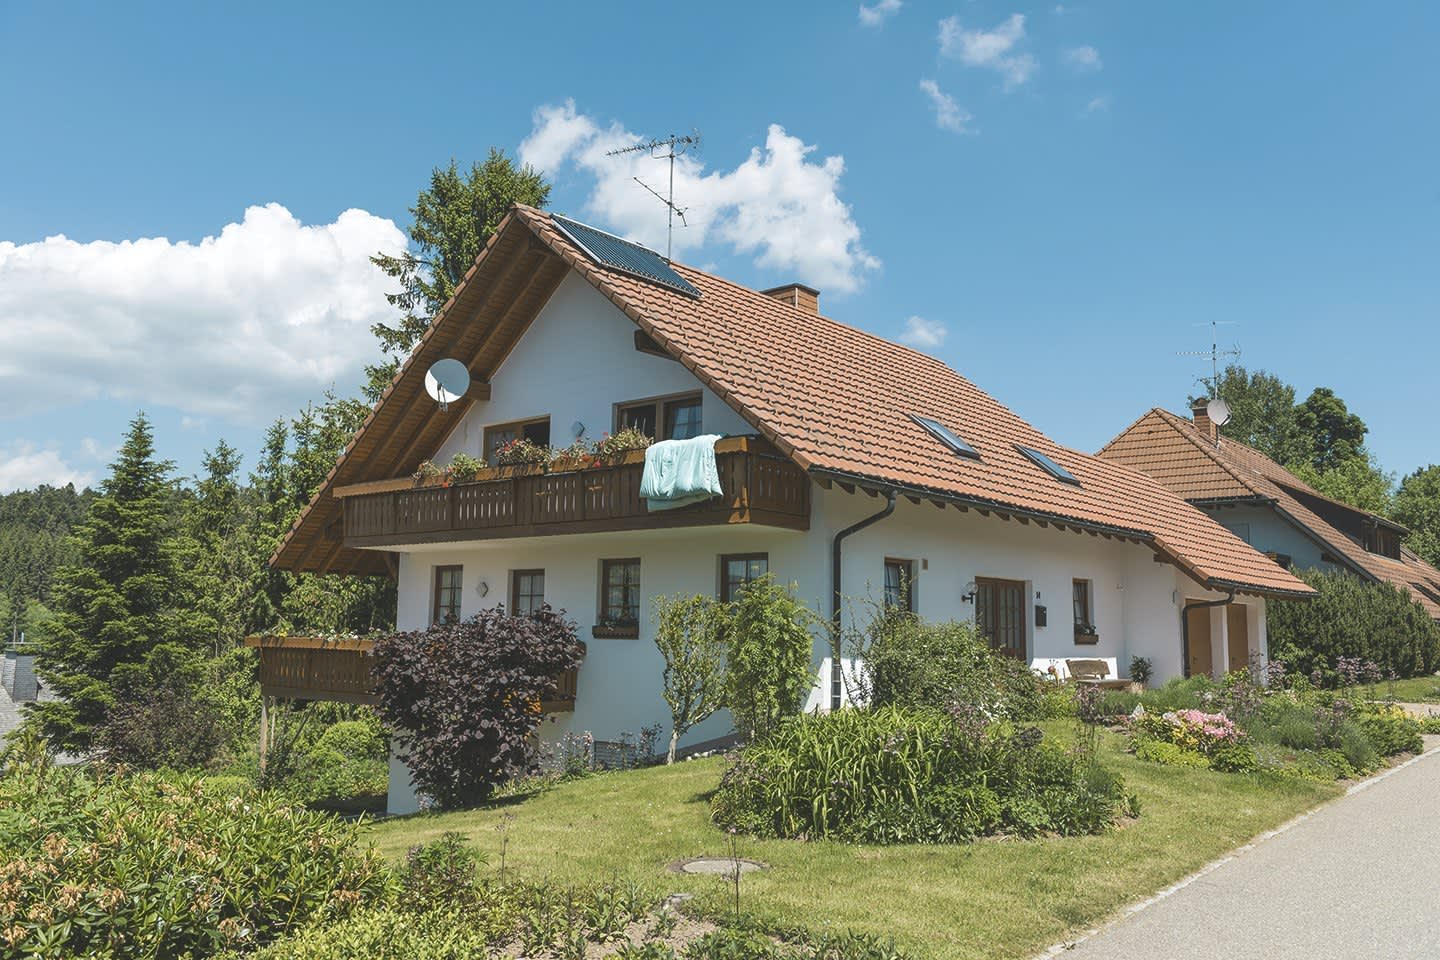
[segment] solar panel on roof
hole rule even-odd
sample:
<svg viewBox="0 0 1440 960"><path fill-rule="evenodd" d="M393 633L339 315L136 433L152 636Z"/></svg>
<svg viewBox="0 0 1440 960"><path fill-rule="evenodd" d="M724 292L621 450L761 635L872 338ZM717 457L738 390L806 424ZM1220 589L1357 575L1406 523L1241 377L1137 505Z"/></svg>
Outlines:
<svg viewBox="0 0 1440 960"><path fill-rule="evenodd" d="M911 418L943 443L955 453L968 458L979 460L981 455L973 447L951 430L934 419L912 414Z"/></svg>
<svg viewBox="0 0 1440 960"><path fill-rule="evenodd" d="M701 298L701 292L677 273L658 253L592 227L552 214L552 222L591 259L600 265L656 283L696 299Z"/></svg>
<svg viewBox="0 0 1440 960"><path fill-rule="evenodd" d="M1045 454L1031 448L1016 445L1016 449L1052 476L1062 482L1079 487L1081 483L1067 469Z"/></svg>

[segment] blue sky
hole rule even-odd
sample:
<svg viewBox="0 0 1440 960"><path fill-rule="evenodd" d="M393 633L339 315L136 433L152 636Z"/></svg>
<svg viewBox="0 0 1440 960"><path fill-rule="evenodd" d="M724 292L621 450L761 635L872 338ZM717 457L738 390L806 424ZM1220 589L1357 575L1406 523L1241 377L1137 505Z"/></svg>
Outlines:
<svg viewBox="0 0 1440 960"><path fill-rule="evenodd" d="M334 384L351 392L374 348L367 327L386 310L364 254L398 244L416 193L435 164L481 158L491 145L547 161L555 180L552 208L659 243L663 209L596 154L629 136L702 130L705 145L680 180L696 226L677 235L682 258L759 287L799 278L819 285L827 315L926 347L1060 441L1092 451L1154 404L1179 409L1207 365L1175 354L1207 346L1211 319L1226 321L1220 337L1300 389L1331 385L1371 426L1370 444L1387 470L1403 473L1440 459L1429 396L1440 338L1440 131L1439 6L1420 2L1384 5L921 2L690 5L604 4L277 5L0 3L0 466L0 487L101 476L126 421L142 405L155 418L161 450L189 474L220 435L253 456L263 426ZM658 185L662 165L632 168Z"/></svg>

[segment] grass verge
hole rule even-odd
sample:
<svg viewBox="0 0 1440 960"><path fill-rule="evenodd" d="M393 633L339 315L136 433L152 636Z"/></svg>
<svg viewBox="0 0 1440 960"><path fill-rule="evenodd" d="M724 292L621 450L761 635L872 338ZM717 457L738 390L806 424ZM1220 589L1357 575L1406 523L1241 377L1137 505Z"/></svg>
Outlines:
<svg viewBox="0 0 1440 960"><path fill-rule="evenodd" d="M1359 685L1346 689L1351 695L1376 700L1393 700L1412 703L1429 702L1440 703L1440 676L1429 675L1393 681L1383 681L1373 684Z"/></svg>
<svg viewBox="0 0 1440 960"><path fill-rule="evenodd" d="M1104 734L1101 761L1122 775L1141 801L1141 818L1101 836L1020 841L989 841L970 845L870 847L821 842L739 840L739 855L770 863L771 870L744 875L741 909L768 922L812 929L852 929L894 937L900 946L924 958L1025 958L1184 876L1250 838L1341 792L1339 785L1265 779L1143 763L1126 754L1122 737ZM452 830L464 833L498 870L504 826L507 871L575 880L635 879L695 895L702 910L726 911L734 892L715 879L669 873L668 864L685 857L728 854L728 838L709 823L707 802L724 766L714 759L570 781L532 796L469 811L394 819L373 824L368 834L384 855L398 860L410 846ZM1047 732L1065 736L1062 723Z"/></svg>

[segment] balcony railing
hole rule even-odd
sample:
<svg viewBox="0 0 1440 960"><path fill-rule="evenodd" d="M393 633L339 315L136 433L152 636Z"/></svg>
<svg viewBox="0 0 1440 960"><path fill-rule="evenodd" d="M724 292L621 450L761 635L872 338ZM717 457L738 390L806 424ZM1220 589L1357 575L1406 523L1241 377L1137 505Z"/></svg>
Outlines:
<svg viewBox="0 0 1440 960"><path fill-rule="evenodd" d="M616 463L564 472L542 472L538 466L489 469L474 481L442 486L417 487L409 478L352 485L333 491L344 503L344 538L347 546L358 547L734 523L754 523L799 530L809 529L810 481L804 472L762 440L741 437L716 442L717 467L724 495L682 508L651 513L639 494L644 460L643 450L629 453Z"/></svg>
<svg viewBox="0 0 1440 960"><path fill-rule="evenodd" d="M259 650L261 695L296 700L317 700L367 704L376 703L375 683L371 672L373 641L368 639L335 639L312 637L257 636L246 638L245 645ZM553 694L541 703L544 713L573 712L578 685L577 667L557 676Z"/></svg>

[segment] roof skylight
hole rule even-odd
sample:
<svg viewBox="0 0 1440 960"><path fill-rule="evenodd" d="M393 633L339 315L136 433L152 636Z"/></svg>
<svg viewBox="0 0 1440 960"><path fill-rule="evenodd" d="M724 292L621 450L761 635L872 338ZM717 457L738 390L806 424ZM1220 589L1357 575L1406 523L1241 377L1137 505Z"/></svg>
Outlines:
<svg viewBox="0 0 1440 960"><path fill-rule="evenodd" d="M1059 481L1079 487L1081 485L1077 478L1064 467L1047 455L1037 450L1016 444L1016 449L1042 469Z"/></svg>
<svg viewBox="0 0 1440 960"><path fill-rule="evenodd" d="M977 460L981 459L979 452L954 432L934 419L912 414L912 419L924 428L953 452L960 456Z"/></svg>

